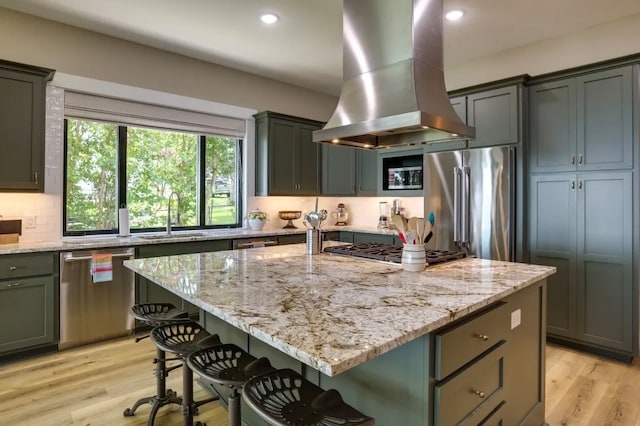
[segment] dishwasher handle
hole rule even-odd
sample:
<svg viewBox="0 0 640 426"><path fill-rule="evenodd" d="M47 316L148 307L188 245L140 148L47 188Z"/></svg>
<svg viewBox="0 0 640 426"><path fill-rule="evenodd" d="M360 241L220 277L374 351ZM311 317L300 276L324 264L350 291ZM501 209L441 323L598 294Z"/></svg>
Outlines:
<svg viewBox="0 0 640 426"><path fill-rule="evenodd" d="M91 260L94 258L91 256L73 256L72 254L68 254L64 256L64 261L65 263L70 262L83 261L87 260ZM126 252L124 253L116 253L112 254L113 259L114 258L133 258L134 254L133 252Z"/></svg>

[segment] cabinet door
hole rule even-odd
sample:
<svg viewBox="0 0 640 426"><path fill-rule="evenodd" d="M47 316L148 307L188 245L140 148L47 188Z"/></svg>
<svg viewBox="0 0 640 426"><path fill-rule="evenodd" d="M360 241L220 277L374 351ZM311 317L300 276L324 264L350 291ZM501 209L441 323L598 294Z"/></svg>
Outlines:
<svg viewBox="0 0 640 426"><path fill-rule="evenodd" d="M269 129L269 163L268 167L269 173L269 186L268 190L270 195L290 195L297 190L297 171L300 167L299 165L294 168L296 161L296 150L298 129L296 124L285 120L275 118L270 120Z"/></svg>
<svg viewBox="0 0 640 426"><path fill-rule="evenodd" d="M575 106L576 92L576 84L574 78L531 86L529 90L530 98L530 172L575 171L577 134L576 129L576 110Z"/></svg>
<svg viewBox="0 0 640 426"><path fill-rule="evenodd" d="M0 92L2 96L0 103L0 146L3 152L11 154L0 156L0 189L44 191L44 160L43 156L44 146L45 100L45 78L9 70L0 69Z"/></svg>
<svg viewBox="0 0 640 426"><path fill-rule="evenodd" d="M379 176L378 161L378 153L374 150L362 150L358 149L356 152L357 187L357 195L362 196L376 196Z"/></svg>
<svg viewBox="0 0 640 426"><path fill-rule="evenodd" d="M519 124L519 95L517 86L511 86L473 94L467 97L468 124L476 128L476 139L469 142L469 148L511 144L515 144L520 141Z"/></svg>
<svg viewBox="0 0 640 426"><path fill-rule="evenodd" d="M298 130L297 142L296 146L297 154L294 160L293 166L296 171L297 188L294 193L301 195L321 195L322 184L321 175L321 153L322 148L321 144L312 142L312 135L313 131L318 130L318 126L304 124L300 124Z"/></svg>
<svg viewBox="0 0 640 426"><path fill-rule="evenodd" d="M577 115L578 119L577 136L578 143L577 152L578 158L577 162L579 170L594 170L631 168L633 160L632 152L633 140L633 102L632 71L631 66L589 74L577 79Z"/></svg>
<svg viewBox="0 0 640 426"><path fill-rule="evenodd" d="M53 276L7 280L0 282L0 321L3 325L0 329L0 354L26 348L54 343L54 326L55 322L54 289Z"/></svg>
<svg viewBox="0 0 640 426"><path fill-rule="evenodd" d="M573 337L575 333L576 291L576 218L576 176L572 173L542 176L532 176L530 184L530 243L531 263L557 267L557 273L548 278L547 295L547 329L549 334L567 337Z"/></svg>
<svg viewBox="0 0 640 426"><path fill-rule="evenodd" d="M322 195L347 195L352 196L356 194L356 149L351 147L327 145L323 146Z"/></svg>
<svg viewBox="0 0 640 426"><path fill-rule="evenodd" d="M578 338L584 341L627 352L632 351L632 231L633 197L631 172L592 172L578 175L578 225L577 310Z"/></svg>

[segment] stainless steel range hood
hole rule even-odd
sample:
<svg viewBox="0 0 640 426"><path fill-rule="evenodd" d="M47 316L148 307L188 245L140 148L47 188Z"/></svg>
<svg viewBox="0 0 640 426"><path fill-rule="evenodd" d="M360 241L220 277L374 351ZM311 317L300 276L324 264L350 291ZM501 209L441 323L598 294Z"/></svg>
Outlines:
<svg viewBox="0 0 640 426"><path fill-rule="evenodd" d="M338 106L325 127L313 133L313 142L336 143L371 149L413 144L426 143L475 138L475 129L462 122L452 108L445 88L443 68L443 45L442 41L443 11L442 0L344 0L343 25L343 84Z"/></svg>

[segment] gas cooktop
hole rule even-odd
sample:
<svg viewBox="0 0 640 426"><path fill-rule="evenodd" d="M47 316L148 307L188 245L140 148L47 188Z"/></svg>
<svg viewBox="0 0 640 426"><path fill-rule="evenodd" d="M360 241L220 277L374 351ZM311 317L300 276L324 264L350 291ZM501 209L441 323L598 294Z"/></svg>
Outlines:
<svg viewBox="0 0 640 426"><path fill-rule="evenodd" d="M376 243L358 243L354 244L326 247L323 251L328 253L369 259L397 263L401 263L402 247ZM425 249L427 267L428 266L453 260L461 259L466 257L466 253L458 251L435 250Z"/></svg>

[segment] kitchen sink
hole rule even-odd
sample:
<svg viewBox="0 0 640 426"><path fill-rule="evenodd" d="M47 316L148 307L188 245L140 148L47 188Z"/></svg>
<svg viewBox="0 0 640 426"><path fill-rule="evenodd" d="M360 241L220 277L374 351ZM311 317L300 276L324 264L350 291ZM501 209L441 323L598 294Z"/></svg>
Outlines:
<svg viewBox="0 0 640 426"><path fill-rule="evenodd" d="M190 233L182 232L172 233L170 236L165 233L160 234L142 235L138 235L137 237L142 239L153 240L161 239L182 238L186 238L193 237L204 236L205 234L201 232L188 232Z"/></svg>

